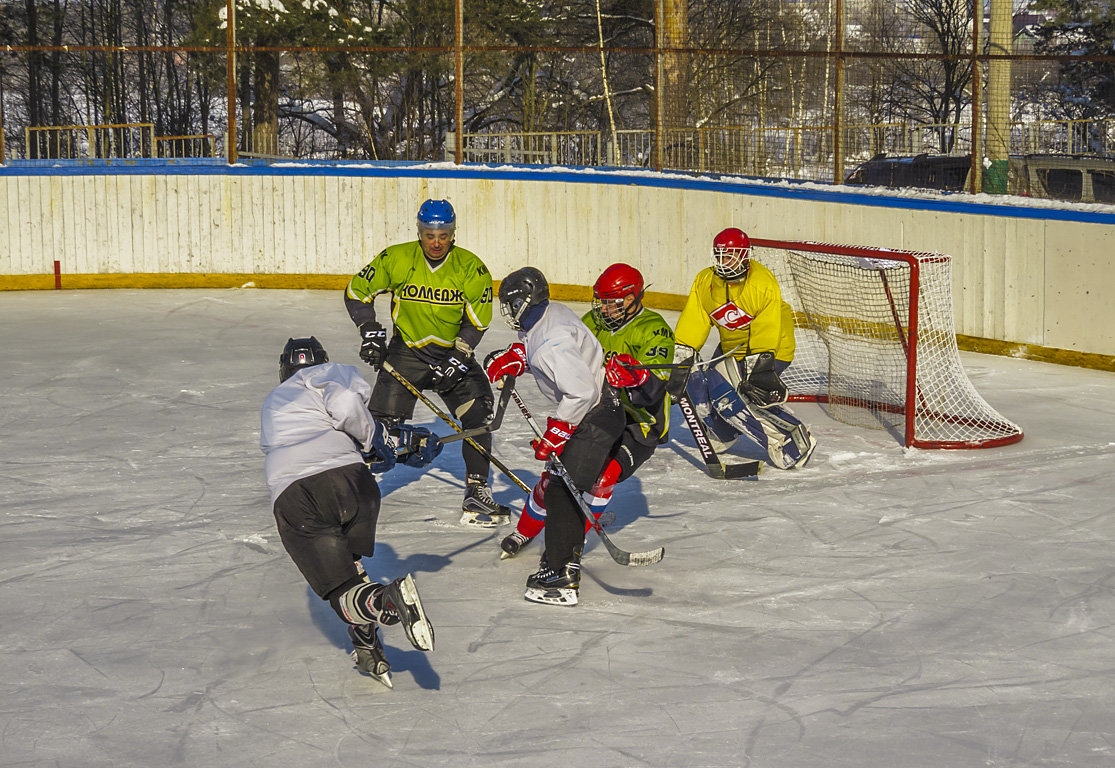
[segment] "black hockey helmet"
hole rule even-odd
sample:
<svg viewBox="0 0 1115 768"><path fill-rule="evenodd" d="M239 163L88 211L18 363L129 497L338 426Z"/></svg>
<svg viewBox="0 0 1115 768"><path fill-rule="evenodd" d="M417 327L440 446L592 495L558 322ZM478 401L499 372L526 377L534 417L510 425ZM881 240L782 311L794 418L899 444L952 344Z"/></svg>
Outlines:
<svg viewBox="0 0 1115 768"><path fill-rule="evenodd" d="M289 338L280 357L280 383L284 382L297 371L303 368L319 365L328 361L328 354L322 345L314 336L307 338Z"/></svg>
<svg viewBox="0 0 1115 768"><path fill-rule="evenodd" d="M531 308L549 300L549 285L543 273L535 267L526 266L511 273L501 281L498 294L501 313L510 327L515 330L523 330L522 321L526 314Z"/></svg>

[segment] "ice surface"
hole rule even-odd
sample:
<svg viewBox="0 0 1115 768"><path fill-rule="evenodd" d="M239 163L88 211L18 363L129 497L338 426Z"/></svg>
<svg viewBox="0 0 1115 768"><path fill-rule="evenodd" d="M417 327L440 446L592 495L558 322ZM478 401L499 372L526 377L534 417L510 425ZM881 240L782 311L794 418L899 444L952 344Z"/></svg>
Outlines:
<svg viewBox="0 0 1115 768"><path fill-rule="evenodd" d="M766 469L757 481L709 479L675 408L674 441L617 490L612 538L627 550L666 546L666 559L650 568L621 568L591 536L578 608L529 605L521 593L540 551L537 542L516 559L499 561L497 534L458 527L463 474L459 448L450 445L428 473L403 467L385 476L377 552L364 564L378 580L413 571L438 635L435 653L413 651L397 627L384 631L396 687L391 691L353 671L342 623L308 589L275 535L257 442L259 405L277 379L277 356L288 336L315 334L337 361L358 364L357 337L338 292L230 290L116 291L0 293L4 347L0 410L0 766L300 766L619 766L791 768L964 768L1115 765L1115 515L1115 374L974 354L961 356L977 388L992 405L1027 430L1022 443L987 451L906 451L888 434L835 423L816 406L795 406L820 442L811 466L795 473ZM512 407L496 439L496 452L530 484L541 470L528 448L529 429ZM496 499L519 507L523 496L513 484L493 474ZM513 334L497 320L480 352L510 343ZM546 410L534 386L523 381L522 394L538 414ZM448 432L420 407L418 421Z"/></svg>

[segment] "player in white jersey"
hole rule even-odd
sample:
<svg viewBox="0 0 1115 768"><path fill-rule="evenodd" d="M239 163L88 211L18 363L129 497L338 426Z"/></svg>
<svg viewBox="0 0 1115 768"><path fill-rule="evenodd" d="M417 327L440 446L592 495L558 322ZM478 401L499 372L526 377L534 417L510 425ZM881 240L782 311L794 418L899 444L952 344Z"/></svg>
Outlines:
<svg viewBox="0 0 1115 768"><path fill-rule="evenodd" d="M534 441L535 457L543 461L558 455L573 486L583 492L592 488L609 457L609 451L625 429L625 415L616 391L605 384L604 353L601 345L579 316L566 306L549 301L549 288L545 276L535 267L525 267L509 274L500 284L499 297L501 311L510 327L518 332L519 342L502 352L490 354L486 365L490 382L531 372L541 393L556 405L543 435ZM545 549L537 572L528 578L525 598L535 602L574 606L578 600L580 565L586 522L579 505L564 482L548 482L543 496L548 514L545 527Z"/></svg>
<svg viewBox="0 0 1115 768"><path fill-rule="evenodd" d="M400 435L401 455L385 427L371 416L367 406L372 388L354 367L329 362L327 353L315 337L288 340L280 359L280 383L266 398L262 407L260 446L265 455L265 471L278 531L284 547L315 593L330 604L348 627L359 669L391 687L388 664L376 626L400 623L414 647L428 652L434 648L434 631L424 613L413 578L408 574L385 585L370 583L360 558L373 556L381 493L364 457L374 460L377 471L388 471L403 454L409 466L425 466L441 449L427 430L411 427Z"/></svg>

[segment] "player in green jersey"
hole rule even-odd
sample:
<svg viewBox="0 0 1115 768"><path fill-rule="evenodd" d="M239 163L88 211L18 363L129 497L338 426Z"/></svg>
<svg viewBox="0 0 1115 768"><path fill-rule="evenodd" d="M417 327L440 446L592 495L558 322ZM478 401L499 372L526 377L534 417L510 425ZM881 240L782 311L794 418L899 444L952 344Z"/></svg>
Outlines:
<svg viewBox="0 0 1115 768"><path fill-rule="evenodd" d="M584 495L596 518L600 517L612 497L614 485L629 477L651 456L658 445L668 440L670 399L665 390L670 369L647 370L630 366L672 363L674 350L673 332L661 315L643 306L644 282L641 273L629 264L617 263L606 268L594 285L593 309L581 318L603 347L606 382L617 390L626 415L626 427L609 452L610 457L592 489ZM524 507L516 529L501 542L504 557L514 556L544 528L546 515L544 500L549 474L544 472Z"/></svg>
<svg viewBox="0 0 1115 768"><path fill-rule="evenodd" d="M388 246L349 281L345 296L346 308L361 334L361 358L377 369L385 360L418 389L435 391L466 430L483 426L491 416L494 399L486 374L472 354L492 320L493 279L485 264L473 253L454 244L456 214L447 200L426 200L417 212L418 240ZM462 509L461 524L491 528L509 522L509 507L495 503L488 486L489 460L466 441L461 444L466 473L466 489ZM381 369L368 407L376 419L394 426L412 418L417 398L393 376ZM376 317L373 298L382 293L390 293L393 334L388 343L387 331ZM488 432L472 438L490 453L492 440Z"/></svg>

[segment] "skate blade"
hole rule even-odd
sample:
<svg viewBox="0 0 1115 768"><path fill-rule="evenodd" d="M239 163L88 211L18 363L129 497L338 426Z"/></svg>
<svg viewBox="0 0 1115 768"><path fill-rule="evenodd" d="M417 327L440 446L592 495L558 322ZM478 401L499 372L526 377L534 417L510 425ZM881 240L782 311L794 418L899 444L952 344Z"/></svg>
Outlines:
<svg viewBox="0 0 1115 768"><path fill-rule="evenodd" d="M434 648L434 631L425 614L412 576L408 574L399 585L401 596L409 611L414 617L414 621L403 621L404 629L412 645L419 650L431 652Z"/></svg>
<svg viewBox="0 0 1115 768"><path fill-rule="evenodd" d="M357 651L352 651L351 655L358 671L374 679L388 688L393 690L393 684L390 673L390 669L386 662L381 662L378 664L368 663L372 660L362 662L360 655ZM382 671L376 671L377 667L383 668Z"/></svg>
<svg viewBox="0 0 1115 768"><path fill-rule="evenodd" d="M494 528L507 524L510 520L510 515L500 515L492 516L486 513L469 511L462 511L462 515L459 521L461 525L466 527L483 528L487 529Z"/></svg>
<svg viewBox="0 0 1115 768"><path fill-rule="evenodd" d="M548 589L528 587L525 592L524 597L527 601L543 604L563 606L574 606L578 604L578 590L570 588L558 588Z"/></svg>
<svg viewBox="0 0 1115 768"><path fill-rule="evenodd" d="M501 549L500 555L500 559L503 560L514 558L517 553L510 553Z"/></svg>

